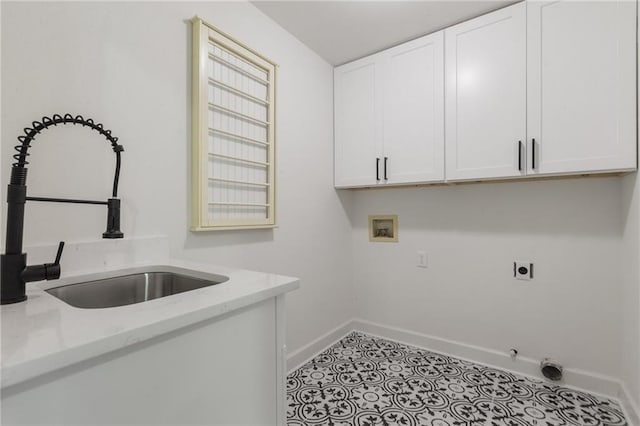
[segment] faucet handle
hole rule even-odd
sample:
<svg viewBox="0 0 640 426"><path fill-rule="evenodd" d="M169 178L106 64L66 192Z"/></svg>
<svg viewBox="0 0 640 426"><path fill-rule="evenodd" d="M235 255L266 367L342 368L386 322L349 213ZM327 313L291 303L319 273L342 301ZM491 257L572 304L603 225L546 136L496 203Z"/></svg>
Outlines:
<svg viewBox="0 0 640 426"><path fill-rule="evenodd" d="M59 279L61 271L60 265L60 261L65 244L64 241L60 241L58 247L54 263L44 264L45 271L45 275L44 279L49 280L54 280Z"/></svg>
<svg viewBox="0 0 640 426"><path fill-rule="evenodd" d="M59 265L61 257L64 247L65 243L64 241L60 241L59 244L57 251L56 257L54 263L55 265Z"/></svg>
<svg viewBox="0 0 640 426"><path fill-rule="evenodd" d="M25 282L29 282L45 280L54 280L59 279L61 273L60 262L65 242L61 241L58 247L56 257L54 263L48 263L40 265L26 266L21 273L21 279Z"/></svg>

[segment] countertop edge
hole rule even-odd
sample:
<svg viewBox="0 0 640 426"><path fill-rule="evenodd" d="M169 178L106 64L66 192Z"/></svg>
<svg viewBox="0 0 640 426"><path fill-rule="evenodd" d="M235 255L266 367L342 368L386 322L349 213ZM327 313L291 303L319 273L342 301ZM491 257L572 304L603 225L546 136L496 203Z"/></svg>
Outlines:
<svg viewBox="0 0 640 426"><path fill-rule="evenodd" d="M0 371L0 388L4 390L8 388L78 363L85 361L143 342L197 323L215 318L297 289L300 285L297 278L276 275L280 282L267 288L221 299L217 302L179 315L171 316L155 322L143 325L78 345L74 346L12 365L3 365ZM190 262L178 262L166 262L168 267L194 267Z"/></svg>

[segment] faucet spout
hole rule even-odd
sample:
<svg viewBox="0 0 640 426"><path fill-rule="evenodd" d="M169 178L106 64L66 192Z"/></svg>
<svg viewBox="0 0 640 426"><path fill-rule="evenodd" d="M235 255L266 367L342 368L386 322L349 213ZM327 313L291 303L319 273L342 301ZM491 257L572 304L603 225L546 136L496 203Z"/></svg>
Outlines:
<svg viewBox="0 0 640 426"><path fill-rule="evenodd" d="M102 238L123 238L123 234L120 230L120 201L117 196L121 159L122 145L117 144L118 138L114 136L100 124L79 115L75 117L67 113L63 116L56 114L51 117L43 117L41 122L34 121L31 128L24 128L25 135L17 137L20 143L15 148L18 153L13 156L16 161L12 166L10 182L7 193L7 226L5 254L0 255L0 303L5 304L21 302L27 299L25 288L25 282L56 279L60 278L60 267L59 263L64 243L60 243L55 262L42 265L27 266L26 255L23 251L24 207L27 200L34 201L108 205L107 229ZM105 201L84 200L42 197L28 197L26 184L28 151L34 138L44 130L60 124L73 124L92 129L104 136L111 144L116 156L116 167L113 185L112 197Z"/></svg>

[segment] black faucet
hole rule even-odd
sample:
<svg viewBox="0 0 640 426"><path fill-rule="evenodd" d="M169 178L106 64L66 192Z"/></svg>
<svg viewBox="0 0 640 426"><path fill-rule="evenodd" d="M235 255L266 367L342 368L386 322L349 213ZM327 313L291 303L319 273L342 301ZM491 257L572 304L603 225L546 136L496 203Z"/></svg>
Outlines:
<svg viewBox="0 0 640 426"><path fill-rule="evenodd" d="M123 234L120 230L120 201L117 197L118 184L123 147L117 143L118 138L111 135L111 131L104 129L103 125L78 115L74 117L68 113L63 116L57 114L50 117L43 117L41 121L32 121L32 127L24 128L25 135L17 137L20 143L14 148L18 153L12 157L17 161L12 165L10 182L8 186L7 195L8 208L7 213L6 254L0 255L0 293L1 305L26 301L25 282L59 279L60 275L60 260L65 242L60 242L54 263L30 266L26 265L26 253L22 253L23 247L24 206L27 200L32 201L107 205L108 210L107 217L107 228L102 238L123 238ZM116 156L116 165L112 197L105 201L36 197L27 196L26 179L27 175L26 160L31 141L43 130L60 124L72 124L87 127L98 132L109 141Z"/></svg>

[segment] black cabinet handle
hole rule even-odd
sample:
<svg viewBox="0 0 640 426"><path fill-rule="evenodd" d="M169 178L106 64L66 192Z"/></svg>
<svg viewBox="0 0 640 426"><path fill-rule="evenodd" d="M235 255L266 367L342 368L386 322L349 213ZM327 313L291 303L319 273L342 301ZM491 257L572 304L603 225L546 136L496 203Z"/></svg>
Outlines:
<svg viewBox="0 0 640 426"><path fill-rule="evenodd" d="M522 171L522 151L523 146L522 141L518 141L518 170L521 171Z"/></svg>
<svg viewBox="0 0 640 426"><path fill-rule="evenodd" d="M376 158L376 180L379 181L380 181L379 172L379 166L380 158Z"/></svg>
<svg viewBox="0 0 640 426"><path fill-rule="evenodd" d="M387 175L387 165L388 157L384 157L384 180L388 180Z"/></svg>
<svg viewBox="0 0 640 426"><path fill-rule="evenodd" d="M532 138L532 169L536 170L536 143L535 138Z"/></svg>

